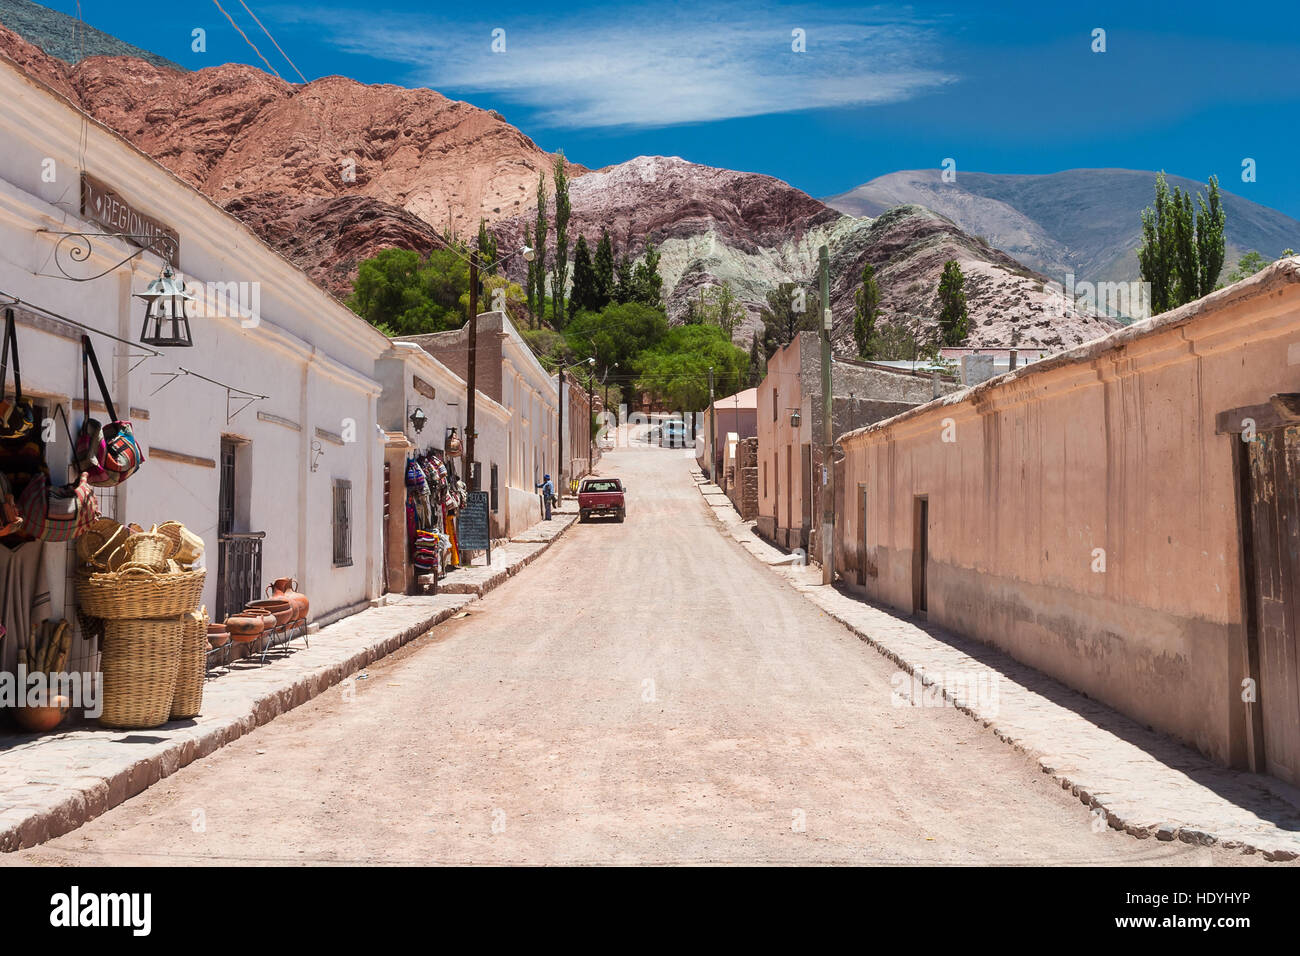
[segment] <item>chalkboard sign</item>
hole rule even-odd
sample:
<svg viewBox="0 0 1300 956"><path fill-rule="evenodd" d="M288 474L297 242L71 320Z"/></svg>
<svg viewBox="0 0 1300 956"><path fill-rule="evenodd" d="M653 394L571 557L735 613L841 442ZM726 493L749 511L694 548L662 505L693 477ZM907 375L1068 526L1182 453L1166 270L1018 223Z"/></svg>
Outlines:
<svg viewBox="0 0 1300 956"><path fill-rule="evenodd" d="M490 547L489 492L471 490L468 494L468 503L457 512L457 546L462 551L487 551L487 562L491 561Z"/></svg>

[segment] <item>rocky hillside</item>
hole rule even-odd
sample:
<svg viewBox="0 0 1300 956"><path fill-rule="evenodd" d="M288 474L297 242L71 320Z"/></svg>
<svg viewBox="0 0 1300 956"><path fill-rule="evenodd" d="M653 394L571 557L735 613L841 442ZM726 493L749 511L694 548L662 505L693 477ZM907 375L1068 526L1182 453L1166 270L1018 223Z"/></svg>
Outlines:
<svg viewBox="0 0 1300 956"><path fill-rule="evenodd" d="M958 171L955 183L942 183L939 170L913 170L885 175L825 202L846 214L874 216L898 204L918 204L944 215L968 232L980 236L1059 283L1071 271L1079 281L1131 281L1139 278L1136 251L1140 243L1140 213L1153 200L1154 172L1116 169L1080 169L1045 175L1000 175ZM1272 209L1225 191L1227 261L1225 275L1244 251L1255 250L1273 259L1286 248L1300 248L1300 222ZM1170 175L1169 182L1193 193L1205 190L1205 184Z"/></svg>
<svg viewBox="0 0 1300 956"><path fill-rule="evenodd" d="M70 66L0 27L0 51L245 221L262 237L335 294L347 295L359 261L390 245L428 252L441 232L470 236L483 216L506 249L517 249L535 213L537 177L554 159L499 116L428 90L366 85L335 76L293 86L250 66L232 64L184 74L128 57L92 57ZM924 321L934 315L934 290L946 258L957 258L967 275L974 344L1055 347L1103 334L1107 326L1072 313L1045 319L1042 280L1008 256L965 234L955 223L916 207L874 221L844 215L772 177L702 166L676 158L640 157L596 172L571 164L572 242L582 233L593 245L609 227L619 254L641 255L648 241L659 247L669 315L678 319L702 288L726 281L749 313L736 337L747 342L768 291L783 282L813 283L819 245L829 244L833 257L837 348L851 348L852 293L863 262L872 261L880 272L886 319ZM524 263L518 256L508 266L521 279Z"/></svg>
<svg viewBox="0 0 1300 956"><path fill-rule="evenodd" d="M0 0L0 22L49 54L72 65L87 57L104 55L137 57L156 66L181 71L182 67L158 55L136 47L86 24L71 16L27 0Z"/></svg>

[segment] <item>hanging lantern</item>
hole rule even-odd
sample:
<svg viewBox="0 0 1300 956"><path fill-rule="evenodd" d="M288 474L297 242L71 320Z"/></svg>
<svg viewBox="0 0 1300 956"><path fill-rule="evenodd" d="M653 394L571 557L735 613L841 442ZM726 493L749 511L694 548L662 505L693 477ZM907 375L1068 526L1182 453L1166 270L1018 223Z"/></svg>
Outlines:
<svg viewBox="0 0 1300 956"><path fill-rule="evenodd" d="M133 294L147 302L145 317L140 338L142 344L157 347L189 347L193 346L186 307L195 298L186 291L183 281L176 278L169 263L158 278L150 283L145 292Z"/></svg>

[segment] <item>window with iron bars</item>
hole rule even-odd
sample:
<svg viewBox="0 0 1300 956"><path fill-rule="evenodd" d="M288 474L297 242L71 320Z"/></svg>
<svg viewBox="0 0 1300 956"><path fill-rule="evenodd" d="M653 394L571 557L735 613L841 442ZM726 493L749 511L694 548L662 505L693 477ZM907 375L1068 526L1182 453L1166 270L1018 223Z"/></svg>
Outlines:
<svg viewBox="0 0 1300 956"><path fill-rule="evenodd" d="M336 478L333 483L333 566L338 567L352 566L352 484L350 480Z"/></svg>

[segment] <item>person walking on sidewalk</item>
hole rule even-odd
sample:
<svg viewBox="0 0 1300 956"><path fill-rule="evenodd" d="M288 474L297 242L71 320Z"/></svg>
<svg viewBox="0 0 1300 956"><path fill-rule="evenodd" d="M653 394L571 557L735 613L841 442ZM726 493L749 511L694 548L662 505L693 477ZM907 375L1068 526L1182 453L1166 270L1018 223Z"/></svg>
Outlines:
<svg viewBox="0 0 1300 956"><path fill-rule="evenodd" d="M550 475L546 474L542 483L535 484L535 488L540 489L544 500L544 520L548 521L552 519L552 507L555 496L554 486Z"/></svg>

